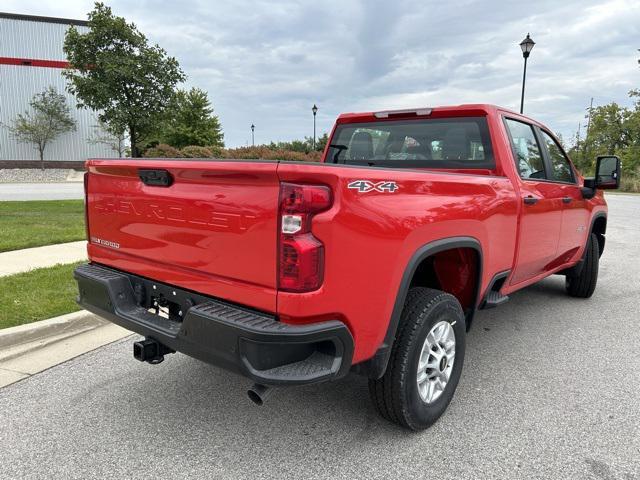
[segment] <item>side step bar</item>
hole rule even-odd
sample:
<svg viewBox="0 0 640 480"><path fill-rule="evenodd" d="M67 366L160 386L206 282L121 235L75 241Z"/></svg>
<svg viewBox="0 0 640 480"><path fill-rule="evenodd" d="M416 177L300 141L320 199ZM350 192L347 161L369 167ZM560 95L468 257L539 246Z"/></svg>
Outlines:
<svg viewBox="0 0 640 480"><path fill-rule="evenodd" d="M500 294L502 288L510 273L510 271L504 271L495 275L491 282L483 300L480 305L479 309L488 309L497 307L504 304L509 300L509 296Z"/></svg>
<svg viewBox="0 0 640 480"><path fill-rule="evenodd" d="M489 291L487 295L483 304L483 309L488 309L497 307L504 304L509 300L509 296L503 295L499 293L501 292L495 291Z"/></svg>

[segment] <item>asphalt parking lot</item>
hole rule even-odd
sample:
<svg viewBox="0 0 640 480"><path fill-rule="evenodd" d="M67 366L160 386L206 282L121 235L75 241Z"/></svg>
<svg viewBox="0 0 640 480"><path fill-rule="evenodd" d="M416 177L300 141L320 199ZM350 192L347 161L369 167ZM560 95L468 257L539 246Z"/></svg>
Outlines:
<svg viewBox="0 0 640 480"><path fill-rule="evenodd" d="M138 363L131 356L131 338L112 344L0 390L0 478L344 478L349 480L364 478L487 478L640 479L640 196L609 195L610 213L606 248L595 295L587 301L565 296L562 277L553 277L514 295L504 307L479 313L468 337L467 356L461 382L448 412L429 430L415 435L379 419L369 401L366 380L354 374L335 383L275 391L263 408L252 405L244 395L249 382L182 355L171 355L159 367Z"/></svg>

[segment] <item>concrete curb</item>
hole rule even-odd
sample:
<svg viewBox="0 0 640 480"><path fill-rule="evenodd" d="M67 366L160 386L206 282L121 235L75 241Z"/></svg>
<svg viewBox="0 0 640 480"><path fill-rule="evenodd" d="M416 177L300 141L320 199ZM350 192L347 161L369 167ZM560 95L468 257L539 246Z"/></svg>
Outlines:
<svg viewBox="0 0 640 480"><path fill-rule="evenodd" d="M0 388L23 379L83 354L133 334L129 331L83 310L50 319L0 330Z"/></svg>
<svg viewBox="0 0 640 480"><path fill-rule="evenodd" d="M107 321L99 318L84 309L79 311L48 319L21 325L0 330L0 358L3 358L2 353L5 349L48 338L61 335L69 336L98 327L107 323Z"/></svg>

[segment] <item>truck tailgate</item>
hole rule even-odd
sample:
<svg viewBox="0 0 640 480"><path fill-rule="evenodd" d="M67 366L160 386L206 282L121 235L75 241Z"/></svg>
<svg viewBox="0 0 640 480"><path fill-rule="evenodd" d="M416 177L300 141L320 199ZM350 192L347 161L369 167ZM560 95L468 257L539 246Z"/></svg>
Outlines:
<svg viewBox="0 0 640 480"><path fill-rule="evenodd" d="M87 206L90 242L89 255L92 261L195 291L246 304L264 310L275 311L276 302L277 220L279 185L275 162L160 160L123 160L92 160L88 161ZM141 180L147 170L152 170L151 175L169 176L171 185L164 186Z"/></svg>

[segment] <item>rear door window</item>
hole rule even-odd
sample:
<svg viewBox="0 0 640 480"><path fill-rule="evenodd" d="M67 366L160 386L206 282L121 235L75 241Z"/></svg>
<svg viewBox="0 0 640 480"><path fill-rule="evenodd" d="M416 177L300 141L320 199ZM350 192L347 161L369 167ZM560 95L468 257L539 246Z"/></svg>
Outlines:
<svg viewBox="0 0 640 480"><path fill-rule="evenodd" d="M541 150L531 125L512 119L505 119L505 121L512 146L517 169L521 178L526 179L546 179L546 175Z"/></svg>
<svg viewBox="0 0 640 480"><path fill-rule="evenodd" d="M418 167L451 169L493 169L495 166L486 117L461 117L459 118L442 118L411 120L398 120L338 125L332 139L328 154L328 162L401 168Z"/></svg>

